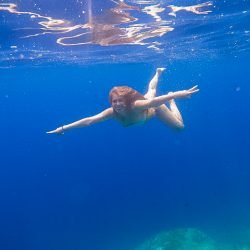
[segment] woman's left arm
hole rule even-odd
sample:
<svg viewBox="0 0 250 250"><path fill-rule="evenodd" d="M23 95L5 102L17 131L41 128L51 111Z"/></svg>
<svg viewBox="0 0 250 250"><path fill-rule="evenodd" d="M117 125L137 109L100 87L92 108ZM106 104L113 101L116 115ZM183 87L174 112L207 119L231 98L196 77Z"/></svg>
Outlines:
<svg viewBox="0 0 250 250"><path fill-rule="evenodd" d="M153 99L147 100L139 100L135 101L133 107L136 109L142 109L155 108L163 104L172 99L189 98L195 93L199 91L198 86L198 85L195 86L187 90L183 90L169 93L168 94L155 97Z"/></svg>

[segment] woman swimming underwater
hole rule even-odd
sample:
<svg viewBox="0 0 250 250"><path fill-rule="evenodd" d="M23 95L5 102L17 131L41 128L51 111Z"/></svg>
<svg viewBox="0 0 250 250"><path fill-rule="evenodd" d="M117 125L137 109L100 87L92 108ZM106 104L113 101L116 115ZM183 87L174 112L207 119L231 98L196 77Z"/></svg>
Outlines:
<svg viewBox="0 0 250 250"><path fill-rule="evenodd" d="M61 126L54 130L47 132L49 134L61 134L68 130L75 128L80 128L104 121L112 118L118 120L122 125L127 126L146 122L147 121L154 116L160 119L165 124L174 128L180 129L184 128L183 119L177 107L174 99L186 98L190 97L199 90L197 85L187 90L183 90L169 93L164 95L156 96L156 90L159 78L159 77L166 68L157 68L156 72L149 84L147 93L143 95L128 86L121 86L112 88L109 94L110 107L95 115L81 119L69 124ZM165 103L169 103L168 107Z"/></svg>

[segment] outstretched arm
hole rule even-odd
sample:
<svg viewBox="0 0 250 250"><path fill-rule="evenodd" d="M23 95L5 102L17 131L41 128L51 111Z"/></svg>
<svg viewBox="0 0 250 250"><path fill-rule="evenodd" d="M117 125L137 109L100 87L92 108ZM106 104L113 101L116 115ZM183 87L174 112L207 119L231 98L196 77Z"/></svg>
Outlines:
<svg viewBox="0 0 250 250"><path fill-rule="evenodd" d="M47 134L61 134L65 132L67 130L74 128L78 128L87 126L91 125L95 123L102 122L112 117L113 115L113 110L112 108L108 108L100 113L93 116L84 118L69 124L65 125L62 126L54 130L47 132Z"/></svg>
<svg viewBox="0 0 250 250"><path fill-rule="evenodd" d="M185 98L191 97L191 95L199 91L198 87L197 85L187 90L183 90L169 93L168 94L159 96L149 100L138 100L134 102L134 108L138 109L142 109L155 108L163 104L172 99Z"/></svg>

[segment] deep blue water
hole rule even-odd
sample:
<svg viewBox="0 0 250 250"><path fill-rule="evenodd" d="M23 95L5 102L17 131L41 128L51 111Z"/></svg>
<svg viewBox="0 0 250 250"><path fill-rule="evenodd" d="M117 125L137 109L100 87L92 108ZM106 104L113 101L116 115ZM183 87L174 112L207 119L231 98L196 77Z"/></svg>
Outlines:
<svg viewBox="0 0 250 250"><path fill-rule="evenodd" d="M173 63L160 81L160 92L178 89L180 82L184 88L198 82L201 92L189 100L181 100L177 103L182 111L186 126L183 132L175 132L154 119L143 126L124 128L114 121L109 121L86 128L68 132L61 136L49 136L44 132L58 126L97 112L108 106L107 95L110 88L118 82L127 83L143 91L148 80L154 74L154 65L140 64L99 65L87 67L58 67L33 69L29 68L2 70L1 77L1 199L0 217L1 221L1 249L130 249L148 236L161 230L179 227L194 226L216 235L229 233L250 227L249 149L250 145L249 128L250 122L248 112L250 104L248 100L249 64L248 58L227 60L226 58L218 61Z"/></svg>
<svg viewBox="0 0 250 250"><path fill-rule="evenodd" d="M215 239L224 240L234 243L239 242L241 232L250 231L250 158L249 78L250 72L249 45L245 40L244 50L230 49L221 52L218 44L216 56L195 56L187 54L183 60L176 58L169 59L167 53L159 55L149 52L153 56L152 60L144 61L139 59L107 62L107 60L88 63L62 63L58 58L55 62L19 61L13 60L1 61L0 76L0 150L1 154L0 169L0 250L7 250L132 250L149 237L162 231L178 228L193 227L200 229ZM124 128L114 120L84 128L69 131L62 135L46 135L46 131L96 113L108 107L108 92L114 85L127 84L142 92L146 91L148 82L159 65L167 67L159 82L158 94L188 88L198 83L201 91L190 99L176 101L183 115L186 128L180 132L176 132L154 119L143 125ZM130 47L126 45L113 48L117 53L129 50L136 55L138 47ZM96 50L108 53L109 48L96 45ZM241 25L249 28L249 20ZM143 54L147 58L147 50L143 48Z"/></svg>

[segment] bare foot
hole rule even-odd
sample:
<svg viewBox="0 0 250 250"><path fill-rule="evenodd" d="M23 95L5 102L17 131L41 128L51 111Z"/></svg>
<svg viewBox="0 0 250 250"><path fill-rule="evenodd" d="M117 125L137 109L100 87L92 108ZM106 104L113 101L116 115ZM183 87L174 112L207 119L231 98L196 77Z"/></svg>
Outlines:
<svg viewBox="0 0 250 250"><path fill-rule="evenodd" d="M157 68L157 73L161 74L159 73L161 73L165 70L167 69L163 67L161 68Z"/></svg>

